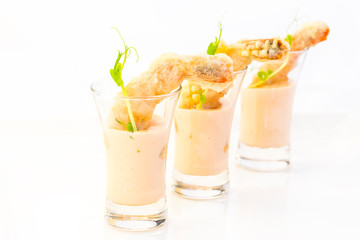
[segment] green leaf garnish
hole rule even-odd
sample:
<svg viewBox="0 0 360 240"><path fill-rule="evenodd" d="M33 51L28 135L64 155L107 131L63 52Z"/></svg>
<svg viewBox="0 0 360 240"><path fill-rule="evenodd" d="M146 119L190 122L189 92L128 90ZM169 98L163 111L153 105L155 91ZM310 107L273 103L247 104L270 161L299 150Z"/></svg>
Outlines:
<svg viewBox="0 0 360 240"><path fill-rule="evenodd" d="M265 71L263 70L261 70L257 73L258 77L260 80L259 82L250 86L252 88L256 87L264 83L270 78L274 76L273 71L269 69Z"/></svg>
<svg viewBox="0 0 360 240"><path fill-rule="evenodd" d="M200 90L200 100L199 98L200 103L206 103L206 97L205 92L203 95L201 91Z"/></svg>
<svg viewBox="0 0 360 240"><path fill-rule="evenodd" d="M266 81L267 77L267 73L264 71L262 70L257 73L257 74L260 80L262 81Z"/></svg>
<svg viewBox="0 0 360 240"><path fill-rule="evenodd" d="M203 93L202 90L199 90L199 102L196 107L198 109L200 109L205 102L206 104L206 95L208 91L208 89L205 89L205 90Z"/></svg>
<svg viewBox="0 0 360 240"><path fill-rule="evenodd" d="M282 65L279 68L274 71L270 70L270 69L266 71L262 70L260 70L257 74L260 80L260 81L254 84L249 86L250 88L254 88L259 86L263 84L269 79L273 77L285 67L289 60L289 58L290 54L287 54L286 58Z"/></svg>
<svg viewBox="0 0 360 240"><path fill-rule="evenodd" d="M115 120L117 120L115 121L122 125L128 130L126 131L134 132L134 130L133 126L131 122L128 122L126 125L124 122L120 121L116 118Z"/></svg>
<svg viewBox="0 0 360 240"><path fill-rule="evenodd" d="M128 122L128 124L126 124L126 129L131 132L134 132L134 130L133 126L131 122Z"/></svg>
<svg viewBox="0 0 360 240"><path fill-rule="evenodd" d="M117 85L121 87L124 96L127 97L128 95L126 91L122 77L122 75L123 69L127 59L130 56L132 48L134 50L137 56L137 62L139 58L137 51L134 47L130 47L126 45L124 40L122 36L117 28L113 27L118 33L122 40L124 46L124 50L122 53L119 49L118 51L118 55L114 65L114 69L110 69L110 74L113 79ZM132 132L137 131L137 129L135 121L132 112L130 103L127 99L126 101L127 107L130 120L130 123L127 124L126 127L127 130ZM127 126L130 124L131 128Z"/></svg>
<svg viewBox="0 0 360 240"><path fill-rule="evenodd" d="M115 121L116 119L116 123L117 122L125 127L126 127L126 124L116 118Z"/></svg>
<svg viewBox="0 0 360 240"><path fill-rule="evenodd" d="M264 71L265 70L260 70L257 74L260 80L262 81L266 81L273 72L274 71L270 70Z"/></svg>
<svg viewBox="0 0 360 240"><path fill-rule="evenodd" d="M285 37L285 41L287 41L291 47L291 45L293 40L293 36L289 34L288 34L286 38Z"/></svg>
<svg viewBox="0 0 360 240"><path fill-rule="evenodd" d="M221 23L220 22L219 27L220 30L219 37L215 37L215 41L210 43L207 50L207 54L210 55L215 55L217 49L220 41L221 39L222 30L223 30Z"/></svg>

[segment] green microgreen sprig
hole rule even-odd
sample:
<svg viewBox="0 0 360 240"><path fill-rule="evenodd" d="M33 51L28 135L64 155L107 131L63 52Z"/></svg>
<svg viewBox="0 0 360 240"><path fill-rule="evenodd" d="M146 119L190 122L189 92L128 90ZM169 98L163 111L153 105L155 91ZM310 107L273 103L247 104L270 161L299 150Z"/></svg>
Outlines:
<svg viewBox="0 0 360 240"><path fill-rule="evenodd" d="M259 69L261 70L257 73L257 75L260 81L255 84L254 84L249 87L253 88L257 87L263 84L271 77L272 77L273 71L271 70L266 70L268 71L263 70Z"/></svg>
<svg viewBox="0 0 360 240"><path fill-rule="evenodd" d="M290 47L291 45L293 40L293 36L289 34L288 34L286 38L285 37L285 41L289 43Z"/></svg>
<svg viewBox="0 0 360 240"><path fill-rule="evenodd" d="M120 121L117 119L116 120L117 122L122 125L128 130L126 131L133 132L134 132L134 130L133 126L131 122L128 122L126 125L125 123Z"/></svg>
<svg viewBox="0 0 360 240"><path fill-rule="evenodd" d="M196 109L200 109L205 102L206 104L206 95L208 91L208 89L205 89L203 93L202 90L199 90L199 102L196 106Z"/></svg>
<svg viewBox="0 0 360 240"><path fill-rule="evenodd" d="M207 50L207 54L210 55L215 55L217 49L221 39L221 36L223 28L221 23L219 23L219 31L220 29L219 37L215 37L215 41L210 43Z"/></svg>
<svg viewBox="0 0 360 240"><path fill-rule="evenodd" d="M119 49L118 51L118 55L114 65L114 69L110 69L110 73L112 77L116 84L122 88L123 95L126 97L128 96L122 77L123 69L127 59L128 58L130 57L131 52L132 48L135 52L137 56L137 62L139 58L137 51L134 47L130 47L126 45L124 40L122 36L117 28L113 27L118 33L122 40L124 46L124 50L122 53ZM137 131L137 129L133 114L131 108L130 102L126 99L126 103L130 120L130 122L125 126L127 130L132 132ZM116 119L116 121L120 122Z"/></svg>

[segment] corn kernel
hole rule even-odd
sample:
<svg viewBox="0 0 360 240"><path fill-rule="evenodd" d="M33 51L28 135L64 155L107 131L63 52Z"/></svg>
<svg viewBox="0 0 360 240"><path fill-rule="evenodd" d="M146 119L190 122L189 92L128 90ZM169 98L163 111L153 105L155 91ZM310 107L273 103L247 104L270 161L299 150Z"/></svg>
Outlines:
<svg viewBox="0 0 360 240"><path fill-rule="evenodd" d="M259 41L258 40L255 44L256 48L258 49L263 47L263 44Z"/></svg>
<svg viewBox="0 0 360 240"><path fill-rule="evenodd" d="M254 56L258 56L259 55L259 51L258 50L254 50L250 53Z"/></svg>
<svg viewBox="0 0 360 240"><path fill-rule="evenodd" d="M261 56L259 57L266 57L267 53L267 50L261 50L259 55Z"/></svg>
<svg viewBox="0 0 360 240"><path fill-rule="evenodd" d="M266 40L265 44L264 49L268 49L267 50L270 48L270 44L269 40Z"/></svg>
<svg viewBox="0 0 360 240"><path fill-rule="evenodd" d="M245 50L241 51L240 54L241 56L245 56L245 57L249 56L249 51Z"/></svg>
<svg viewBox="0 0 360 240"><path fill-rule="evenodd" d="M254 49L254 45L253 44L249 44L247 47L247 51L248 50Z"/></svg>
<svg viewBox="0 0 360 240"><path fill-rule="evenodd" d="M275 38L271 47L273 48L277 48L278 46L278 40L276 39Z"/></svg>
<svg viewBox="0 0 360 240"><path fill-rule="evenodd" d="M241 43L239 46L240 49L245 49L247 47L245 43Z"/></svg>
<svg viewBox="0 0 360 240"><path fill-rule="evenodd" d="M192 94L192 98L195 102L199 102L200 98L200 95L198 94Z"/></svg>

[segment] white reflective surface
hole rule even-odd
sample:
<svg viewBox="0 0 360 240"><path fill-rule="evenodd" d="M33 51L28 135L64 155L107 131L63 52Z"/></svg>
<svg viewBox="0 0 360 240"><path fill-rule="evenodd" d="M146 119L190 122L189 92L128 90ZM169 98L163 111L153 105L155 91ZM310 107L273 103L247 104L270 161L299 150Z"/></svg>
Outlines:
<svg viewBox="0 0 360 240"><path fill-rule="evenodd" d="M167 225L159 230L143 233L129 233L120 231L107 226L103 218L105 201L105 159L100 125L94 113L94 119L59 119L35 121L0 121L0 239L160 239L278 239L359 239L360 207L360 115L295 115L293 124L291 168L287 171L275 173L258 173L236 168L234 161L230 161L230 193L223 199L204 201L194 201L181 198L168 190L168 206L169 216ZM172 166L173 146L169 145L168 173L171 173Z"/></svg>

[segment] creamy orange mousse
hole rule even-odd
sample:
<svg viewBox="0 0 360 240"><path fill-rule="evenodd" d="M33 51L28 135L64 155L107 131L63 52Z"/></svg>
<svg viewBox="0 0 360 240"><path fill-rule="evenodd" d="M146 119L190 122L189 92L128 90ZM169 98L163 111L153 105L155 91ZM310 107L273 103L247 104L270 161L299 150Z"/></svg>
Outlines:
<svg viewBox="0 0 360 240"><path fill-rule="evenodd" d="M168 144L169 128L167 127L163 118L154 115L149 124L150 127L146 130L138 131L133 133L128 131L109 128L105 129L104 136L106 150L107 168L107 196L110 201L117 204L131 206L153 204L165 196L165 177L167 148Z"/></svg>
<svg viewBox="0 0 360 240"><path fill-rule="evenodd" d="M189 109L177 108L175 114L175 162L174 166L177 171L183 174L201 176L217 175L228 169L228 153L231 125L233 112L228 98L221 99L222 107L218 109Z"/></svg>
<svg viewBox="0 0 360 240"><path fill-rule="evenodd" d="M288 145L290 141L290 130L292 111L292 105L295 92L295 83L291 81L287 81L259 88L245 88L241 90L241 103L240 138L240 142L252 147L267 148L280 147Z"/></svg>

